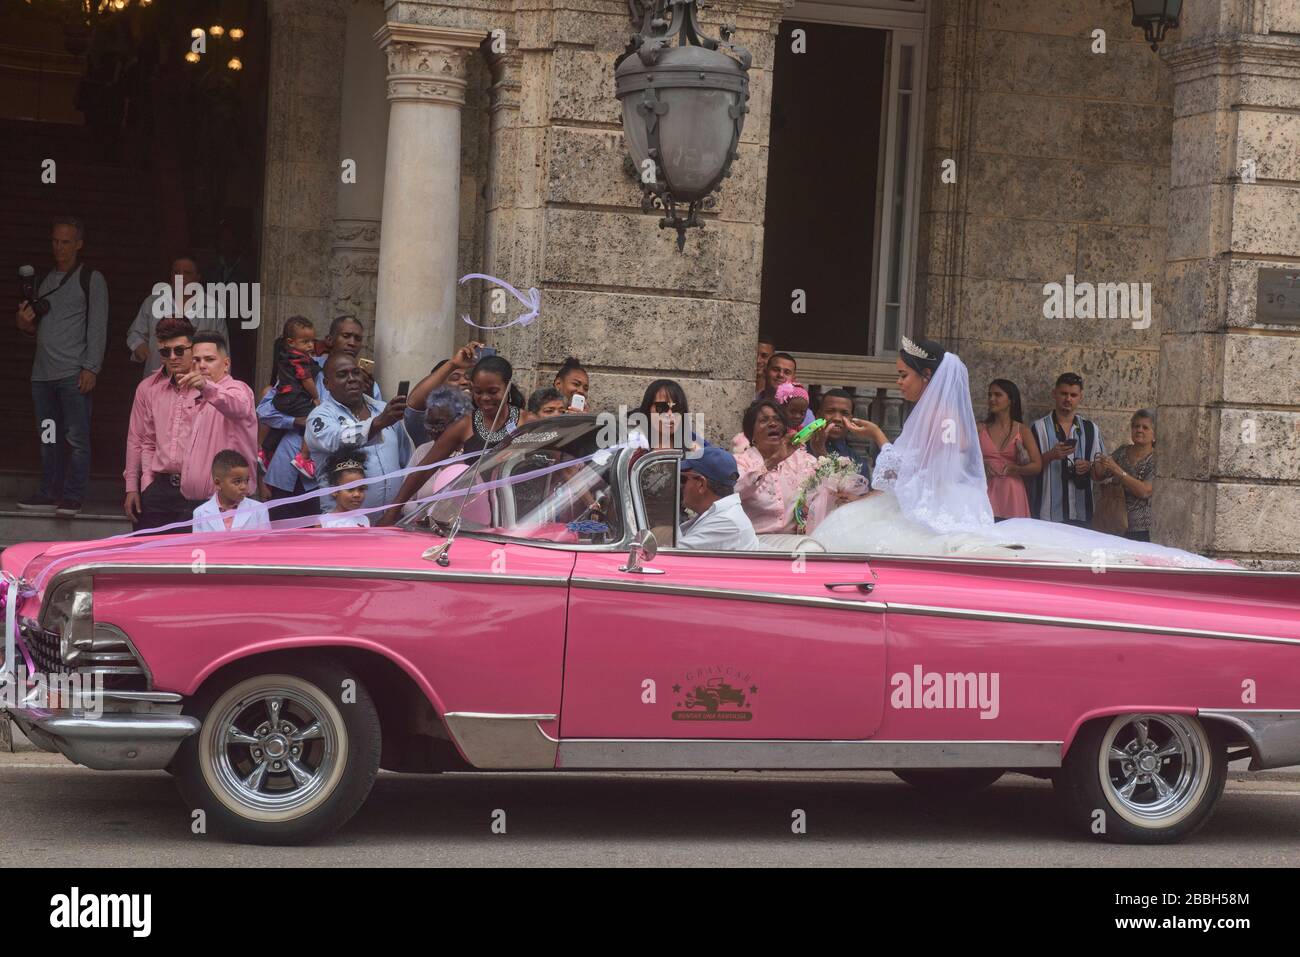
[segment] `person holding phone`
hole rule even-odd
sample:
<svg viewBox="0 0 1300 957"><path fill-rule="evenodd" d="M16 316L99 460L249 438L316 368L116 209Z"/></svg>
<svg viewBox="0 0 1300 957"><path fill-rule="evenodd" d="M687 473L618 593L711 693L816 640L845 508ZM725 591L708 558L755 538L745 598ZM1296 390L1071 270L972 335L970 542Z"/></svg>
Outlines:
<svg viewBox="0 0 1300 957"><path fill-rule="evenodd" d="M1038 519L1085 527L1091 524L1094 508L1092 481L1104 478L1097 457L1107 452L1099 427L1076 411L1083 398L1083 378L1075 373L1066 371L1057 378L1052 394L1054 407L1052 412L1032 423L1031 431L1041 455L1042 469L1036 477L1027 479L1031 500L1031 511Z"/></svg>
<svg viewBox="0 0 1300 957"><path fill-rule="evenodd" d="M589 376L577 358L570 356L565 359L554 379L554 388L559 391L566 401L566 411L578 413L587 411L587 396L589 388Z"/></svg>

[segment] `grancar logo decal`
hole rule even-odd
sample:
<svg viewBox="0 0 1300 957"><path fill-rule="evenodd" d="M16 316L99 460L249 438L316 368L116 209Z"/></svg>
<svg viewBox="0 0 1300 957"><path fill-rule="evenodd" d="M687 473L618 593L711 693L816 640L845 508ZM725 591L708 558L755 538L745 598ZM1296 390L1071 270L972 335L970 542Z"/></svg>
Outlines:
<svg viewBox="0 0 1300 957"><path fill-rule="evenodd" d="M733 667L709 666L685 674L682 682L673 684L672 689L677 696L677 709L670 713L673 721L750 721L753 717L753 700L759 690L751 675Z"/></svg>

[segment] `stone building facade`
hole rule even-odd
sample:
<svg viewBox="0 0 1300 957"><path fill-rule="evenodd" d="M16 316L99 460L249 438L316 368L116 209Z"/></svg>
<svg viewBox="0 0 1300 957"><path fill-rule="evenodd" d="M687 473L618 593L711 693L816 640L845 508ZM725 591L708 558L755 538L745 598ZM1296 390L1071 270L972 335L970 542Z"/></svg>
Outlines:
<svg viewBox="0 0 1300 957"><path fill-rule="evenodd" d="M612 69L632 29L622 0L271 0L271 73L263 245L263 368L283 316L357 313L369 328L384 386L415 379L474 331L459 318L495 325L481 283L457 284L458 276L480 271L541 292L541 319L488 337L515 363L522 386L546 383L566 355L579 355L592 373L592 402L598 409L636 402L650 377L678 378L715 437L732 434L753 391L753 351L760 324L765 231L778 227L765 214L777 55L792 23L881 31L893 65L886 68L881 155L874 262L862 264L863 282L883 290L896 272L903 291L880 297L880 315L892 308L901 332L940 339L968 362L977 409L990 378L1019 382L1029 416L1044 413L1055 374L1072 369L1086 378L1085 412L1099 422L1112 448L1126 439L1128 415L1142 406L1159 409L1157 541L1266 564L1300 561L1300 324L1264 301L1300 270L1300 6L1295 0L1186 0L1181 25L1155 54L1131 24L1129 0L1074 0L1044 5L1012 0L715 0L702 14L709 31L728 21L754 57L748 115L732 176L683 253L639 204L639 185L626 164ZM872 355L799 354L801 380L855 387L864 411L895 427L902 409L890 385L894 353L878 347ZM1072 282L1151 284L1150 318L1044 318L1044 285ZM842 77L879 65L848 62Z"/></svg>

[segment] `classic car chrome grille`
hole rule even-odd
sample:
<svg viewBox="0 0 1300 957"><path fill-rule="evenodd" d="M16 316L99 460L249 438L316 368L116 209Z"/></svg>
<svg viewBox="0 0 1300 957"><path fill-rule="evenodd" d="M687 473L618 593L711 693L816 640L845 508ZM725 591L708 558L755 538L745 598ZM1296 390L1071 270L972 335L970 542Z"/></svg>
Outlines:
<svg viewBox="0 0 1300 957"><path fill-rule="evenodd" d="M104 688L114 690L144 690L148 684L145 670L125 639L117 629L95 626L94 648L78 650L73 666L63 661L60 648L60 634L53 629L43 629L35 620L24 618L20 623L19 630L36 669L44 674L100 673L104 675Z"/></svg>
<svg viewBox="0 0 1300 957"><path fill-rule="evenodd" d="M42 629L38 623L31 619L23 619L20 624L19 631L34 665L38 671L46 674L63 673L70 673L75 670L63 663L60 654L60 637L58 633ZM16 664L23 663L19 654L19 660Z"/></svg>

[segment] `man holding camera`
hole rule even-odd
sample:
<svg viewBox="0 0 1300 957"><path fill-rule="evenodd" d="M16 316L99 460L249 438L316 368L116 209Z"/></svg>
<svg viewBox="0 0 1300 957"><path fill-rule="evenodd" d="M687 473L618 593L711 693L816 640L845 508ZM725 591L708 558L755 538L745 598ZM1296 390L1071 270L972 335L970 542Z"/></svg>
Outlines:
<svg viewBox="0 0 1300 957"><path fill-rule="evenodd" d="M74 516L79 513L89 479L91 398L105 353L109 295L104 277L77 260L85 238L82 221L70 216L55 220L52 230L53 269L38 283L31 284L16 312L17 329L36 338L36 354L31 376L32 392L41 447L42 477L38 493L18 503L20 509Z"/></svg>
<svg viewBox="0 0 1300 957"><path fill-rule="evenodd" d="M1042 457L1042 473L1030 479L1031 511L1038 519L1089 528L1094 510L1092 481L1102 479L1101 466L1096 457L1107 452L1104 440L1096 424L1075 411L1082 401L1084 382L1080 375L1066 371L1057 378L1052 394L1054 410L1029 426Z"/></svg>

